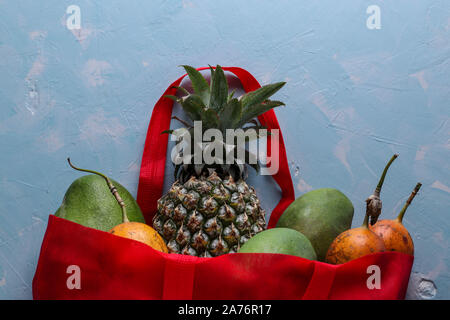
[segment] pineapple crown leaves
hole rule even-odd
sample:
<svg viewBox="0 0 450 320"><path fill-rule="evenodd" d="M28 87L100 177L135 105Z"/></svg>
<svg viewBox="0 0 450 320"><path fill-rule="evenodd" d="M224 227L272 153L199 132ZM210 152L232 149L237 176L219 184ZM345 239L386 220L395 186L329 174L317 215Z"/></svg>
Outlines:
<svg viewBox="0 0 450 320"><path fill-rule="evenodd" d="M211 78L210 84L200 72L191 66L183 65L184 68L192 83L193 93L188 92L184 87L174 87L185 94L181 97L169 95L164 96L180 104L185 112L192 121L202 121L202 130L218 129L224 133L229 129L236 129L241 128L246 133L245 138L247 142L270 134L264 126L259 125L255 118L273 108L284 105L282 101L269 100L269 98L285 85L285 82L279 82L263 86L256 90L245 94L238 98L234 98L235 91L230 92L225 74L221 66L217 65L215 69L210 66ZM245 163L236 159L234 164L223 164L223 158L217 156L215 164L211 165L203 164L189 164L175 165L175 178L185 182L191 175L199 176L203 173L207 173L212 169L220 175L232 175L234 179L246 178L247 174L246 163L259 172L259 164L248 160L251 158L255 159L255 155L251 154L248 150L244 150L245 154ZM183 124L185 128L163 131L175 136L180 140L186 133L192 134L193 126L182 120L172 117ZM223 145L223 153L226 157L237 152L237 146ZM180 157L192 157L192 155L180 155ZM249 131L252 135L248 135Z"/></svg>
<svg viewBox="0 0 450 320"><path fill-rule="evenodd" d="M180 87L176 87L184 92L186 96L180 97L169 95L164 96L179 103L192 121L202 121L203 129L216 128L222 130L239 128L252 121L253 119L271 109L280 106L284 106L284 102L268 100L269 97L276 93L279 89L285 85L285 82L279 82L263 86L256 90L245 94L238 99L234 97L234 91L229 93L228 83L224 72L220 65L217 65L215 70L210 66L211 78L210 85L200 72L191 66L182 65L191 80L194 93L190 93L184 88Z"/></svg>

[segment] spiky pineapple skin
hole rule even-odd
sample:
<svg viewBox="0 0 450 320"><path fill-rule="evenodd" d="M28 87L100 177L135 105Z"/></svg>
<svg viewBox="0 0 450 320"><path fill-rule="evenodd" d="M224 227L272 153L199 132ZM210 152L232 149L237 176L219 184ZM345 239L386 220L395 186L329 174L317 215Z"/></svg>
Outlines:
<svg viewBox="0 0 450 320"><path fill-rule="evenodd" d="M204 176L198 178L193 176L183 184L175 182L167 194L158 200L157 212L153 220L153 226L163 238L168 248L170 253L174 253L205 257L213 257L235 252L249 239L257 233L262 231L266 228L265 211L261 208L259 200L253 188L248 186L244 180L234 181L231 176L222 179L214 171L208 177Z"/></svg>

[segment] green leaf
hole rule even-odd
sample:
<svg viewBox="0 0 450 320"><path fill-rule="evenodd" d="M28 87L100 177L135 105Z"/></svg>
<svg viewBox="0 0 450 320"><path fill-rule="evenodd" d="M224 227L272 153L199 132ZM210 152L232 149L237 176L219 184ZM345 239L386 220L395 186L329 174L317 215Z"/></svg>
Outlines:
<svg viewBox="0 0 450 320"><path fill-rule="evenodd" d="M168 98L174 101L179 103L181 99L179 97L172 95L164 95L165 98Z"/></svg>
<svg viewBox="0 0 450 320"><path fill-rule="evenodd" d="M208 83L201 73L191 66L183 65L183 66L191 81L195 93L200 96L205 106L209 105L210 92L210 88Z"/></svg>
<svg viewBox="0 0 450 320"><path fill-rule="evenodd" d="M186 95L190 95L190 93L186 88L179 86L174 86L174 89L175 87L178 91L179 90L183 91Z"/></svg>
<svg viewBox="0 0 450 320"><path fill-rule="evenodd" d="M233 97L236 91L236 89L233 89L228 96L227 102L228 101L230 101Z"/></svg>
<svg viewBox="0 0 450 320"><path fill-rule="evenodd" d="M228 94L228 84L224 73L221 67L217 65L212 77L211 82L211 91L209 107L214 110L220 111L224 106L227 102Z"/></svg>
<svg viewBox="0 0 450 320"><path fill-rule="evenodd" d="M217 111L215 111L211 109L207 109L202 112L201 117L203 127L204 131L205 129L214 128L219 128L219 118L216 112Z"/></svg>
<svg viewBox="0 0 450 320"><path fill-rule="evenodd" d="M191 119L191 120L195 121L203 119L202 118L202 114L204 111L205 107L202 100L198 95L192 94L181 100L180 103L181 104L183 109Z"/></svg>
<svg viewBox="0 0 450 320"><path fill-rule="evenodd" d="M241 101L244 109L251 106L262 103L275 93L282 87L284 86L286 82L279 82L267 85L266 85L254 91L250 92L246 94L241 97Z"/></svg>
<svg viewBox="0 0 450 320"><path fill-rule="evenodd" d="M242 105L238 99L233 98L223 107L219 113L220 124L220 128L224 133L226 129L234 129L238 125L241 118L242 110Z"/></svg>
<svg viewBox="0 0 450 320"><path fill-rule="evenodd" d="M166 133L170 134L174 136L178 139L180 139L190 131L186 128L178 128L180 129L176 129L172 130L173 129L163 131L162 134Z"/></svg>
<svg viewBox="0 0 450 320"><path fill-rule="evenodd" d="M215 70L214 69L210 64L209 66L210 71L211 75L210 73L210 79L212 79L214 75Z"/></svg>
<svg viewBox="0 0 450 320"><path fill-rule="evenodd" d="M275 107L279 106L284 105L284 103L280 101L274 101L268 100L264 102L259 104L253 105L243 109L242 117L240 122L239 122L238 126L241 126L248 122L252 119L262 114Z"/></svg>

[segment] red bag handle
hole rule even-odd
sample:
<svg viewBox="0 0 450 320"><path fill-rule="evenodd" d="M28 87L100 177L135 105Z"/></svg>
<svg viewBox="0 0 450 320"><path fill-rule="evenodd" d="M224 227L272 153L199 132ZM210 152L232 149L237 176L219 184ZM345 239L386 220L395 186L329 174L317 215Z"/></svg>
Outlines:
<svg viewBox="0 0 450 320"><path fill-rule="evenodd" d="M143 213L147 223L151 223L153 217L157 209L157 200L162 196L168 140L168 136L160 133L170 128L171 117L172 113L173 101L163 96L168 95L175 95L177 90L175 87L180 85L182 80L187 74L184 75L171 84L154 106L146 137L141 164L137 197L137 201ZM269 129L279 129L279 159L271 159L279 161L279 170L273 177L281 189L282 193L281 199L272 212L268 225L269 228L274 227L283 212L295 198L295 193L289 169L283 137L278 121L273 110L270 110L258 117L259 122ZM246 70L237 67L223 67L223 70L231 72L239 78L245 91L246 92L253 91L261 87L257 80ZM270 146L271 140L268 136L267 145L268 153L271 149ZM209 67L197 68L199 71L209 69Z"/></svg>

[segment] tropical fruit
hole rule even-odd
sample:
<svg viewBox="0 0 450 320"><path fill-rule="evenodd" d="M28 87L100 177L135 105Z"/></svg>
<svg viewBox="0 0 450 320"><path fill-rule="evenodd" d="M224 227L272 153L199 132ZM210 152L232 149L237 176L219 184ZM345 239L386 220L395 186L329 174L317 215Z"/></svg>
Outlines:
<svg viewBox="0 0 450 320"><path fill-rule="evenodd" d="M158 212L153 221L153 225L165 240L170 252L209 257L237 251L239 247L255 234L265 229L266 224L265 217L265 212L261 207L259 201L253 188L249 188L247 184L241 179L236 183L230 175L223 180L214 172L208 176L192 177L183 184L176 182L170 189L168 194L162 197L158 202Z"/></svg>
<svg viewBox="0 0 450 320"><path fill-rule="evenodd" d="M135 240L141 242L150 246L159 251L166 253L168 252L167 246L165 245L164 241L158 233L151 227L143 223L137 222L126 222L118 225L111 229L109 233L122 237Z"/></svg>
<svg viewBox="0 0 450 320"><path fill-rule="evenodd" d="M236 140L224 143L222 155L214 153L214 161L195 163L194 148L179 153L179 157L189 160L175 166L175 182L167 193L158 200L157 211L153 221L153 226L160 234L166 243L170 252L205 257L217 256L231 252L236 252L246 241L266 227L265 215L254 189L245 182L248 164L258 171L258 163L252 163L249 152L245 150L245 159L241 159L238 152L241 148ZM185 95L181 98L174 96L165 96L178 102L191 120L202 124L202 133L209 129L218 129L225 136L227 130L245 127L241 132L245 132L253 128L257 138L264 134L264 128L255 122L255 117L277 106L283 105L283 102L267 100L286 83L280 82L264 86L257 90L243 95L239 99L233 97L234 93L228 93L228 85L224 72L220 66L211 69L211 80L210 85L200 72L189 66L184 67L193 85L194 93L189 93L186 89L179 87ZM186 128L165 131L177 137L179 142L188 133L192 137L193 125L181 120ZM211 143L202 142L200 147L202 154Z"/></svg>
<svg viewBox="0 0 450 320"><path fill-rule="evenodd" d="M140 222L130 222L128 215L126 204L122 198L121 194L110 178L99 172L86 169L82 169L75 166L71 163L70 158L68 158L68 163L73 169L84 172L92 173L96 176L100 177L108 188L110 192L109 196L114 199L116 203L116 207L119 207L121 211L121 223L113 227L109 232L114 235L130 239L141 242L150 246L157 250L167 253L167 248L164 242L157 232L152 227Z"/></svg>
<svg viewBox="0 0 450 320"><path fill-rule="evenodd" d="M375 225L371 226L370 227L372 231L382 238L386 248L386 251L393 251L402 252L410 255L414 255L414 246L413 241L408 231L404 226L402 222L406 210L411 203L415 196L418 192L421 186L421 183L418 183L413 191L407 200L404 206L400 212L397 218L392 220L387 220L387 219L378 221Z"/></svg>
<svg viewBox="0 0 450 320"><path fill-rule="evenodd" d="M295 230L287 228L273 228L260 232L249 240L240 248L239 253L275 253L292 255L316 261L317 257L311 242L303 234Z"/></svg>
<svg viewBox="0 0 450 320"><path fill-rule="evenodd" d="M311 242L320 261L324 260L327 251L330 245L337 235L351 227L354 210L352 203L343 193L336 189L328 188L323 188L308 192L295 200L285 211L281 216L277 224L277 228L279 227L290 228L298 231L305 235Z"/></svg>
<svg viewBox="0 0 450 320"><path fill-rule="evenodd" d="M372 231L369 228L369 215L366 213L364 221L361 227L355 228L345 231L336 237L336 238L331 244L325 258L325 262L332 264L342 264L369 254L379 252L385 251L384 241Z"/></svg>
<svg viewBox="0 0 450 320"><path fill-rule="evenodd" d="M111 191L106 183L104 178L96 174L92 174L83 176L77 179L70 185L65 194L62 204L55 214L57 216L80 224L89 227L104 231L107 231L122 222L122 211L115 198L111 195ZM121 196L127 208L127 213L130 221L143 222L145 221L141 211L137 203L131 194L120 184L112 179L109 179Z"/></svg>
<svg viewBox="0 0 450 320"><path fill-rule="evenodd" d="M369 227L369 219L371 224L375 224L382 210L382 202L380 196L381 190L388 170L392 163L398 156L398 154L394 154L385 167L373 194L366 199L366 213L363 223L361 227L351 229L343 232L336 237L331 244L326 254L325 261L332 264L341 264L358 258L371 253L382 252L386 250L383 240Z"/></svg>

